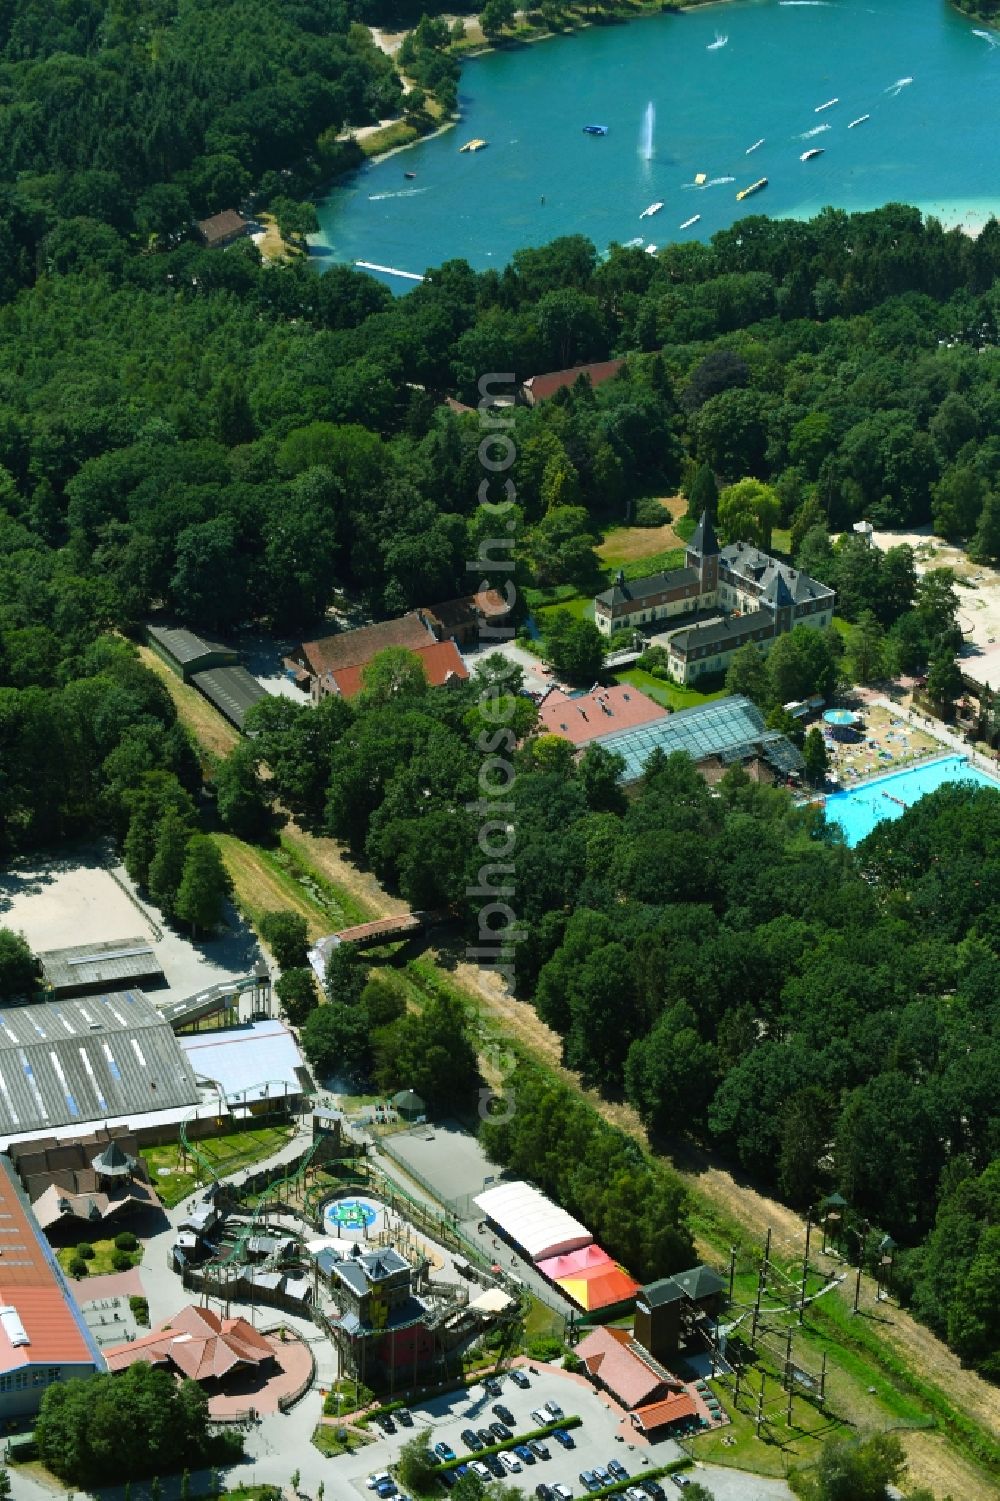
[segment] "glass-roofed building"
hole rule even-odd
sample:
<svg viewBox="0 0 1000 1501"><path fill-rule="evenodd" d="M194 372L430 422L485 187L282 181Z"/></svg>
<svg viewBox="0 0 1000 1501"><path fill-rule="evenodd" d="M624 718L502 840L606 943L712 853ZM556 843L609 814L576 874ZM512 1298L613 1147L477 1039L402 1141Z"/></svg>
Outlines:
<svg viewBox="0 0 1000 1501"><path fill-rule="evenodd" d="M673 713L667 718L635 728L610 733L593 742L625 758L625 767L621 780L627 783L640 778L653 751L660 750L667 755L679 751L687 752L697 763L713 756L728 764L758 756L763 757L782 778L802 770L804 762L797 748L780 732L768 729L758 708L746 697L733 695Z"/></svg>

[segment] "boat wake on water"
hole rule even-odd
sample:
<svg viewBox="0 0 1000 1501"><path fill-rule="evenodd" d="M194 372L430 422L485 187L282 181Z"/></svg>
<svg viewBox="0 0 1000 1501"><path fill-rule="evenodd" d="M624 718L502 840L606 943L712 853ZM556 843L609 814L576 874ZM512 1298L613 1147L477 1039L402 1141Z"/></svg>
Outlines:
<svg viewBox="0 0 1000 1501"><path fill-rule="evenodd" d="M377 194L369 194L369 201L377 202L392 199L413 197L428 191L428 187L419 187L390 192L386 192Z"/></svg>
<svg viewBox="0 0 1000 1501"><path fill-rule="evenodd" d="M783 7L824 7L828 8L831 4L831 0L779 0L779 5Z"/></svg>
<svg viewBox="0 0 1000 1501"><path fill-rule="evenodd" d="M1000 43L997 37L991 33L980 29L974 29L971 34L976 37L986 41L989 45L991 49L995 49Z"/></svg>
<svg viewBox="0 0 1000 1501"><path fill-rule="evenodd" d="M726 46L729 39L728 34L723 35L717 31L713 42L707 45L706 50L718 50Z"/></svg>
<svg viewBox="0 0 1000 1501"><path fill-rule="evenodd" d="M798 138L804 140L814 137L823 132L828 131L832 128L828 122L814 127L801 134Z"/></svg>
<svg viewBox="0 0 1000 1501"><path fill-rule="evenodd" d="M888 87L884 92L894 97L904 88L912 84L914 80L913 77L904 77L899 79Z"/></svg>
<svg viewBox="0 0 1000 1501"><path fill-rule="evenodd" d="M709 187L731 183L736 179L732 176L719 176L708 181L704 186Z"/></svg>

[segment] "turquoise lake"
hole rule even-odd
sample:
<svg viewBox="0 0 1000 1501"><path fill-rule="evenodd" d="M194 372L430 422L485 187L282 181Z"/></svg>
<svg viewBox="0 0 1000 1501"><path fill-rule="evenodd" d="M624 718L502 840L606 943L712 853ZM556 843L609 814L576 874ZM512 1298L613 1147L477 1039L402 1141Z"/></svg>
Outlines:
<svg viewBox="0 0 1000 1501"><path fill-rule="evenodd" d="M464 65L460 87L461 120L456 127L360 170L335 188L319 209L322 232L314 248L318 262L363 260L418 273L449 258L462 257L478 270L505 264L515 249L578 231L600 248L643 235L644 243L707 237L749 213L806 217L828 204L851 210L873 208L891 200L913 203L951 223L979 224L1000 202L1000 34L976 36L977 23L957 14L942 0L737 0L723 5L593 29L473 59ZM639 145L648 102L656 112L652 158L645 160ZM742 205L735 192L763 175L770 186ZM476 136L488 140L487 150L461 155L458 146ZM608 125L606 138L583 135L584 123ZM665 208L640 222L640 211L658 199ZM803 164L800 152L820 147L824 154ZM703 171L711 185L699 190L692 182ZM387 277L394 290L405 291L411 283ZM696 213L702 217L690 230L678 227ZM724 46L709 49L717 34L729 37ZM851 130L847 124L865 113L871 118Z"/></svg>

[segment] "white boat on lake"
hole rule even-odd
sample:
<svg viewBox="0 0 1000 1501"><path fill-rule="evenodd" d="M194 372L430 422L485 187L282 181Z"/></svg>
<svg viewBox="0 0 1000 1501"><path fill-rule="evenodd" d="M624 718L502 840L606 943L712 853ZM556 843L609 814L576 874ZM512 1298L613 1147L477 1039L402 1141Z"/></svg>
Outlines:
<svg viewBox="0 0 1000 1501"><path fill-rule="evenodd" d="M729 39L728 34L722 34L716 31L714 41L706 46L706 50L718 50L726 46Z"/></svg>
<svg viewBox="0 0 1000 1501"><path fill-rule="evenodd" d="M680 230L684 230L689 228L701 220L701 214L695 214L683 222L679 227Z"/></svg>
<svg viewBox="0 0 1000 1501"><path fill-rule="evenodd" d="M839 98L834 97L815 108L814 112L819 113L839 103Z"/></svg>
<svg viewBox="0 0 1000 1501"><path fill-rule="evenodd" d="M852 129L870 119L870 114L866 113L848 123L848 129Z"/></svg>
<svg viewBox="0 0 1000 1501"><path fill-rule="evenodd" d="M757 149L763 144L764 144L765 138L761 138L756 141L746 150L745 154L749 155Z"/></svg>
<svg viewBox="0 0 1000 1501"><path fill-rule="evenodd" d="M660 211L664 205L662 201L655 201L640 213L640 219L651 217Z"/></svg>

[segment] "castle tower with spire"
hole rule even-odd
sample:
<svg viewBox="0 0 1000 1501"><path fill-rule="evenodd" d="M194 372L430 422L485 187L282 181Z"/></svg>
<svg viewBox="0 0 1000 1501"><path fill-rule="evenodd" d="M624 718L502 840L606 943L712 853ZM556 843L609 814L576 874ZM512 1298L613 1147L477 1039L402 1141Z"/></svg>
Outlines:
<svg viewBox="0 0 1000 1501"><path fill-rule="evenodd" d="M685 563L687 567L697 569L700 575L701 593L712 597L701 601L705 604L714 604L718 585L719 546L711 519L706 509L702 514L697 526L686 548Z"/></svg>

